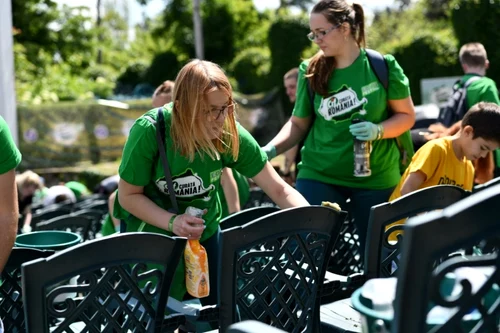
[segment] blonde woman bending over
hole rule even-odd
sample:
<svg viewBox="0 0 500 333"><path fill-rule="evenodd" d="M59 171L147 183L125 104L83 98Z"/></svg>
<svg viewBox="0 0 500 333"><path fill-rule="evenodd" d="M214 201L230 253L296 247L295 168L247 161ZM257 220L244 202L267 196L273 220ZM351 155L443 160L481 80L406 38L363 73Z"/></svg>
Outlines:
<svg viewBox="0 0 500 333"><path fill-rule="evenodd" d="M217 252L221 207L218 192L222 170L227 166L254 180L281 208L309 205L301 195L278 176L255 140L235 119L236 105L232 98L232 89L227 77L219 66L208 61L194 60L183 67L176 78L172 102L162 108L165 121L166 152L170 167L180 211L178 216L168 212L171 205L162 165L159 156L155 134L158 108L151 110L137 120L132 128L124 149L119 172L120 178L114 216L127 222L127 231L136 231L142 223L145 231L198 239L208 252L210 270L210 297L201 299L203 304L217 304ZM171 290L171 296L182 301L186 292L183 261L181 260ZM203 219L182 214L189 205L206 211Z"/></svg>

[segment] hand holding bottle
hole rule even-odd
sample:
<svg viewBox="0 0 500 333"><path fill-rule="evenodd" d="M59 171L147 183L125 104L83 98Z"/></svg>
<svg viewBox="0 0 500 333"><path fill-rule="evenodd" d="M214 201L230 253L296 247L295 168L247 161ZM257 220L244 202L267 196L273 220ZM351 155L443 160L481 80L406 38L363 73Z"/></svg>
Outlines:
<svg viewBox="0 0 500 333"><path fill-rule="evenodd" d="M380 127L382 126L367 121L363 121L349 125L349 129L352 135L356 137L356 139L363 141L372 141L381 139L381 133L383 133Z"/></svg>

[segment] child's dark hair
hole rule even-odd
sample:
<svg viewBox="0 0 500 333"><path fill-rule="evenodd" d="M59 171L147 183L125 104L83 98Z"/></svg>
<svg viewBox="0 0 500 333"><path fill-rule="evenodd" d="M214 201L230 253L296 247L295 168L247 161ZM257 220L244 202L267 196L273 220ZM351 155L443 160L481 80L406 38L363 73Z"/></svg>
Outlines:
<svg viewBox="0 0 500 333"><path fill-rule="evenodd" d="M480 102L470 108L463 118L461 126L463 128L468 125L474 129L473 139L480 137L486 140L494 141L500 144L500 106L494 103Z"/></svg>

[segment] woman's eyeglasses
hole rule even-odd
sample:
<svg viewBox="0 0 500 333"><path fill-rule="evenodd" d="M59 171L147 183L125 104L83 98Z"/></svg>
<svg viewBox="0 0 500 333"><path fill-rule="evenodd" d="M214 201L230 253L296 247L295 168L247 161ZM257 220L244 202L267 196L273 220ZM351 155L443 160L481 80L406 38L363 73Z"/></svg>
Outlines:
<svg viewBox="0 0 500 333"><path fill-rule="evenodd" d="M232 114L234 111L236 104L237 103L233 102L219 109L215 108L214 108L209 111L207 111L207 115L212 116L210 117L214 120L218 120L221 116L223 113L225 117L226 116Z"/></svg>
<svg viewBox="0 0 500 333"><path fill-rule="evenodd" d="M308 35L307 33L307 37L309 40L314 42L317 39L323 39L327 34L341 26L341 24L336 25L326 30L317 32L318 33L310 32Z"/></svg>

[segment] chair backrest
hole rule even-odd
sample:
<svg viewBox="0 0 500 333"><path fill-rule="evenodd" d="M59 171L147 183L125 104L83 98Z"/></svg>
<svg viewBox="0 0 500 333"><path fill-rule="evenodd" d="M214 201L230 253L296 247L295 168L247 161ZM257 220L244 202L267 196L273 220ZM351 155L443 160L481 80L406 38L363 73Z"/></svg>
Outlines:
<svg viewBox="0 0 500 333"><path fill-rule="evenodd" d="M70 231L76 233L80 235L84 241L88 240L91 228L92 223L92 219L86 216L63 215L63 216L56 217L48 220L37 223L33 225L33 231L50 230L57 230Z"/></svg>
<svg viewBox="0 0 500 333"><path fill-rule="evenodd" d="M51 207L53 208L48 208L36 211L32 216L32 219L31 224L34 225L39 222L48 220L56 217L65 215L70 214L71 210L70 208L64 207Z"/></svg>
<svg viewBox="0 0 500 333"><path fill-rule="evenodd" d="M317 331L319 323L319 292L322 286L326 269L326 259L339 235L341 225L345 218L346 213L336 211L330 208L318 206L309 206L282 210L272 213L239 227L222 230L219 257L220 261L219 302L220 310L219 315L221 332L225 332L229 325L240 320L257 320L289 332Z"/></svg>
<svg viewBox="0 0 500 333"><path fill-rule="evenodd" d="M106 214L101 210L89 209L81 209L71 213L71 215L80 216L84 216L88 217L92 219L92 222L91 227L89 231L89 239L93 239L96 238L97 232L98 234L101 230L102 226L102 221L104 217Z"/></svg>
<svg viewBox="0 0 500 333"><path fill-rule="evenodd" d="M433 270L435 261L460 248L466 248L486 239L496 238L500 237L500 226L498 214L500 203L500 184L475 194L441 211L411 218L407 223L405 230L405 241L402 247L402 257L396 292L394 321L392 331L410 333L425 332L424 326L430 303L437 304L449 309L453 315L447 320L445 325L439 328L434 328L431 332L461 332L465 331L482 332L497 332L500 319L500 303L497 295L491 307L485 299L495 283L500 283L500 258L497 253L485 256L477 256L465 262L460 257L445 261ZM463 266L484 267L494 268L490 276L478 291L471 287L470 281L461 280L462 292L452 298L444 297L439 291L445 274ZM472 329L463 330L459 326L462 318L472 311L483 319Z"/></svg>
<svg viewBox="0 0 500 333"><path fill-rule="evenodd" d="M98 210L102 212L104 214L108 212L108 204L107 200L90 200L86 203L82 202L77 206L75 208L79 210L82 209L89 209Z"/></svg>
<svg viewBox="0 0 500 333"><path fill-rule="evenodd" d="M0 275L0 318L3 322L5 332L26 332L25 325L22 296L21 273L21 264L35 259L47 257L55 253L51 250L44 251L28 248L14 248L11 253L7 262L3 270Z"/></svg>
<svg viewBox="0 0 500 333"><path fill-rule="evenodd" d="M268 214L273 213L279 210L279 208L272 206L262 206L256 207L249 208L233 214L225 218L220 221L220 227L222 230L230 228L236 226L240 226Z"/></svg>
<svg viewBox="0 0 500 333"><path fill-rule="evenodd" d="M403 225L392 226L386 230L388 225L399 220L414 216L418 214L438 209L442 209L470 195L470 192L466 191L459 187L450 185L438 185L415 191L399 198L391 202L383 203L372 207L370 214L368 228L368 235L365 256L365 273L368 278L375 278L395 276L399 263L399 258L401 251L402 234L398 235L395 241L389 243L389 237L394 231L403 230Z"/></svg>
<svg viewBox="0 0 500 333"><path fill-rule="evenodd" d="M25 312L28 332L53 332L49 325L56 326L55 332L73 332L72 327L82 325L90 332L110 332L114 331L125 332L159 332L162 327L167 298L173 276L186 244L186 238L174 238L158 234L146 233L127 233L114 235L84 243L62 251L46 259L40 259L22 265L23 284Z"/></svg>
<svg viewBox="0 0 500 333"><path fill-rule="evenodd" d="M477 185L473 188L473 191L474 193L485 189L495 185L500 184L500 177L497 177L483 184Z"/></svg>

